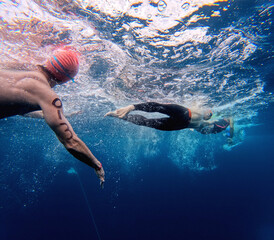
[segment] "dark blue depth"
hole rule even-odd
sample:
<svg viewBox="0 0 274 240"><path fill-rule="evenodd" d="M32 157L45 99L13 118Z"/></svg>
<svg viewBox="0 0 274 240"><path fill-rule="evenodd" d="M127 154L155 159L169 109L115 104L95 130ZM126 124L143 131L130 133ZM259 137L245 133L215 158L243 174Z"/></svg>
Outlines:
<svg viewBox="0 0 274 240"><path fill-rule="evenodd" d="M150 164L137 171L134 177L120 173L119 196L113 197L115 190L116 184L109 179L104 190L100 190L98 182L92 170L81 163L76 163L77 168L93 213L101 238L106 240L149 239L188 239L193 240L207 239L272 240L274 235L274 189L272 185L274 181L273 143L274 134L262 135L252 135L253 130L247 133L251 135L243 144L229 152L223 152L216 155L218 168L208 172L198 173L178 169L165 155L164 148L161 159L150 159ZM70 175L63 171L54 181L39 197L38 201L30 207L17 206L2 214L0 225L0 239L6 240L63 239L98 239L81 189L76 175ZM106 172L111 175L115 174L115 166L105 165ZM264 132L265 126L254 128L254 132ZM99 159L104 159L104 156L97 152ZM69 169L69 164L63 167ZM273 116L272 112L266 115Z"/></svg>

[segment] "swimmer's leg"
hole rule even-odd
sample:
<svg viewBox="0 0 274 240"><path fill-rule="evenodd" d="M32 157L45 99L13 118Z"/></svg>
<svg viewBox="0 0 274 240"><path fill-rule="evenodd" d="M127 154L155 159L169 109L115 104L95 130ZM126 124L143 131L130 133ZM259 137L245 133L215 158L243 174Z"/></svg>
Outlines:
<svg viewBox="0 0 274 240"><path fill-rule="evenodd" d="M162 104L154 102L146 102L148 103L143 103L132 105L130 105L126 107L121 108L111 112L109 112L104 116L110 116L120 118L125 118L130 111L136 110L148 112L157 112L165 114L170 116L176 118L176 116L180 116L186 112L186 110L188 114L188 109L182 106L175 104Z"/></svg>
<svg viewBox="0 0 274 240"><path fill-rule="evenodd" d="M160 130L164 130L166 131L171 130L169 126L170 118L149 119L143 116L134 114L133 114L123 117L125 118L122 119L137 125L144 126Z"/></svg>
<svg viewBox="0 0 274 240"><path fill-rule="evenodd" d="M154 102L146 102L148 103L144 103L136 104L134 105L135 109L136 110L148 112L157 112L166 114L167 110L166 110L168 105L166 104L162 104Z"/></svg>
<svg viewBox="0 0 274 240"><path fill-rule="evenodd" d="M110 116L119 118L123 118L122 119L126 117L128 113L134 110L136 110L148 112L156 112L163 113L168 115L172 113L173 112L168 104L161 104L154 102L146 102L148 103L143 103L132 105L127 106L116 110L114 111L109 112L104 116Z"/></svg>
<svg viewBox="0 0 274 240"><path fill-rule="evenodd" d="M186 112L186 110L188 114L188 109L182 106L175 104L162 104L154 102L148 102L146 103L135 104L134 106L136 111L137 110L148 112L157 112L165 114L170 116L176 118L176 116L180 116Z"/></svg>

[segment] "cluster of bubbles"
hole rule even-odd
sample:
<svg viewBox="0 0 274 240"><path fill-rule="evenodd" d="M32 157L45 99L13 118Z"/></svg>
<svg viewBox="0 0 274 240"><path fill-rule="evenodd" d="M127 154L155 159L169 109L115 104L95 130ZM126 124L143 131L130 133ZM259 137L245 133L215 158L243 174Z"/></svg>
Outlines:
<svg viewBox="0 0 274 240"><path fill-rule="evenodd" d="M24 120L15 118L9 121L1 120L1 146L0 150L2 158L0 164L0 211L1 213L20 208L27 207L35 203L41 193L46 190L60 170L60 167L65 161L64 149L49 131L47 126L43 122L39 122L28 119ZM38 135L44 137L37 139Z"/></svg>

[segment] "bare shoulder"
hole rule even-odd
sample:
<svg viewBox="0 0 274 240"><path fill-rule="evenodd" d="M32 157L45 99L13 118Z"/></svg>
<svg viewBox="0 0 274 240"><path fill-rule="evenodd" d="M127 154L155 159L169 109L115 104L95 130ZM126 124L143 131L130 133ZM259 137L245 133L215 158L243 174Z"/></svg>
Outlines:
<svg viewBox="0 0 274 240"><path fill-rule="evenodd" d="M16 88L21 92L25 92L28 97L29 95L29 100L33 99L33 101L37 103L41 106L51 102L53 98L54 99L58 97L57 95L51 87L48 82L47 78L39 71L30 71L26 72L21 72L19 78L19 79L15 84Z"/></svg>
<svg viewBox="0 0 274 240"><path fill-rule="evenodd" d="M31 95L38 98L38 102L50 101L51 100L58 97L58 96L50 86L42 81L37 81L37 79L29 79L29 80L26 84L25 82L25 86Z"/></svg>
<svg viewBox="0 0 274 240"><path fill-rule="evenodd" d="M47 91L52 91L52 90L46 78L41 72L37 71L28 71L26 72L19 72L14 75L17 80L15 84L16 87L21 88L28 92L33 93L37 92L38 90Z"/></svg>
<svg viewBox="0 0 274 240"><path fill-rule="evenodd" d="M19 62L15 61L13 62L9 62L1 63L0 67L0 71L2 70L11 71L15 71L13 70L20 71L35 71L37 69L37 65L31 64L28 62Z"/></svg>
<svg viewBox="0 0 274 240"><path fill-rule="evenodd" d="M12 85L14 85L18 83L27 83L30 81L34 81L43 83L47 83L47 79L46 78L38 69L34 71L26 71L10 70L6 70L0 69L0 81L4 83L9 83Z"/></svg>

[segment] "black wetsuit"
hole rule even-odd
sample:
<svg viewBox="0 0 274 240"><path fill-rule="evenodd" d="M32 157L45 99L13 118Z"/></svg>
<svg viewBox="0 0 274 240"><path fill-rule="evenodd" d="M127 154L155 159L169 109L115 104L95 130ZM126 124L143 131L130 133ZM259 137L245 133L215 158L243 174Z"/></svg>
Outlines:
<svg viewBox="0 0 274 240"><path fill-rule="evenodd" d="M203 134L214 134L219 133L225 130L230 124L230 120L228 119L222 119L215 121L210 123L210 122L203 121L203 123L201 124L199 129L195 129L198 131L202 133Z"/></svg>
<svg viewBox="0 0 274 240"><path fill-rule="evenodd" d="M134 105L135 109L136 110L148 112L157 112L165 114L170 117L159 118L155 119L148 119L143 116L135 114L130 114L123 118L125 120L131 122L135 124L149 127L165 131L179 130L182 129L187 128L191 119L191 111L188 109L179 105L173 104L161 104L153 102L149 102L147 103L143 103Z"/></svg>
<svg viewBox="0 0 274 240"><path fill-rule="evenodd" d="M165 114L169 116L169 117L149 119L141 115L134 114L130 114L124 117L123 119L130 122L135 123L133 124L154 128L160 130L167 131L180 130L188 127L191 119L191 113L190 109L184 107L176 104L161 104L153 102L149 102L147 103L143 103L134 105L135 109L136 110L148 112L157 112ZM230 119L221 119L212 122L202 121L200 125L196 130L203 134L215 134L224 131L230 124Z"/></svg>

